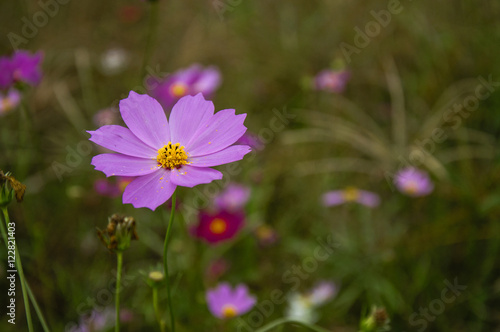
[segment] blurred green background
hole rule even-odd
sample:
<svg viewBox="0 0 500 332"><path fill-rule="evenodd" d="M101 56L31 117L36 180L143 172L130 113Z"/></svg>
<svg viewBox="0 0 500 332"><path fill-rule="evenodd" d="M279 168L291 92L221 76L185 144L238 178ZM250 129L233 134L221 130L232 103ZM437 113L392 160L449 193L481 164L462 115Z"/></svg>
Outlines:
<svg viewBox="0 0 500 332"><path fill-rule="evenodd" d="M500 94L496 90L474 111L460 117L460 125L455 130L442 116L455 103L474 93L480 77L500 82L500 1L401 1L399 13L347 61L340 47L342 42L355 46L356 26L363 30L374 18L370 11L387 10L390 1L256 1L160 0L157 30L148 67L160 77L195 63L218 66L224 80L214 98L216 110L234 107L238 113L247 113L246 126L256 135L269 126L275 110L285 110L296 116L252 158L238 163L244 170L234 181L251 186L252 196L247 208L247 224L236 240L212 248L192 238L185 229L189 218L177 218L170 250L175 307L180 331L236 331L236 324L222 323L210 315L204 301L204 291L215 284L203 277L210 260L221 257L230 261L230 269L221 279L234 283L245 282L260 301L267 299L275 288L287 293L292 286L281 277L315 250L318 237L333 236L340 247L306 279L301 281L299 291L305 291L318 280L334 280L339 286L339 294L321 309L318 324L332 331L357 331L359 320L373 304L387 308L393 331L500 331L499 225L500 207L498 139L500 126ZM133 311L133 320L123 326L123 331L157 331L149 289L140 273L161 262L162 243L168 209L154 212L121 204L121 197L113 199L98 196L93 189L94 180L105 177L89 164L95 151L80 158L60 180L54 171L54 161L66 165L69 153L88 140L85 130L95 130L91 116L125 98L131 89L144 93L144 74L141 70L146 50L151 3L145 1L68 1L19 48L44 51L43 82L25 94L26 111L16 110L0 118L0 169L12 171L28 188L24 202L9 207L26 274L53 331L65 331L92 307L113 307L113 300L105 297L115 274L115 257L100 244L94 229L106 227L107 217L116 212L133 216L138 222L139 238L125 254L125 279L130 281L122 296L122 307ZM416 139L426 139L435 128L442 128L450 137L438 146L422 167L430 172L435 184L434 193L422 198L409 198L392 189L385 176L401 166L400 156L408 156ZM0 1L0 55L13 53L8 33L22 34L23 26L41 9L39 1L4 1ZM354 186L380 193L383 203L374 210L352 204L325 209L319 201L325 191ZM312 91L308 83L317 72L342 60L352 75L343 95ZM455 280L468 287L434 319L418 325L409 322L413 314L441 297L445 282ZM100 57L112 48L122 48L130 59L124 69L112 75L103 71ZM251 232L260 223L270 224L281 238L274 246L261 248ZM14 329L2 315L0 331L26 331L21 295L18 290L17 323ZM1 249L0 289L6 290L6 252ZM190 202L197 191L180 188L179 202ZM282 316L287 304L279 304L265 322ZM392 138L399 129L407 141L401 145ZM368 134L373 123L380 129L375 138ZM306 331L288 325L283 331ZM375 150L379 143L386 149L382 154ZM159 295L165 304L166 292Z"/></svg>

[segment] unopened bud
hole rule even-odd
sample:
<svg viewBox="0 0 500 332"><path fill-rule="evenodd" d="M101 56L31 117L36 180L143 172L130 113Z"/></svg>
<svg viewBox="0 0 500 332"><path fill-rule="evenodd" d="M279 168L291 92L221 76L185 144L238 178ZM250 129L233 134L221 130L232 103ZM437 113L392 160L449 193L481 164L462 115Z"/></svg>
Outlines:
<svg viewBox="0 0 500 332"><path fill-rule="evenodd" d="M389 326L390 320L385 308L381 308L373 307L371 312L369 316L362 320L360 324L360 332L368 332L389 331L391 327Z"/></svg>
<svg viewBox="0 0 500 332"><path fill-rule="evenodd" d="M13 199L15 195L17 202L22 202L26 190L26 186L11 176L9 172L4 174L2 170L0 170L0 206L5 208Z"/></svg>
<svg viewBox="0 0 500 332"><path fill-rule="evenodd" d="M110 217L106 230L104 231L97 229L98 236L106 247L110 250L115 251L122 251L128 248L130 245L131 240L137 240L138 236L135 227L136 223L133 217L123 217L115 214Z"/></svg>

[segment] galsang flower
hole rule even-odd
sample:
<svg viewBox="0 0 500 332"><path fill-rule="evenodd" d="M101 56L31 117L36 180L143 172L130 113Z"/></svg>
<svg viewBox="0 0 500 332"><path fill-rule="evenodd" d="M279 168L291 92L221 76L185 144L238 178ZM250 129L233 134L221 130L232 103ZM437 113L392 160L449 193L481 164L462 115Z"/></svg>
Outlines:
<svg viewBox="0 0 500 332"><path fill-rule="evenodd" d="M365 206L373 208L380 204L380 197L375 193L368 191L358 189L354 187L348 187L343 190L337 190L326 192L322 197L323 204L328 207L332 206L336 206L344 203L351 202L356 202Z"/></svg>
<svg viewBox="0 0 500 332"><path fill-rule="evenodd" d="M28 51L22 50L17 50L10 58L6 56L0 57L0 89L7 89L17 82L22 82L34 86L38 85L42 78L42 73L40 67L41 62L44 54L40 51L32 55Z"/></svg>
<svg viewBox="0 0 500 332"><path fill-rule="evenodd" d="M120 101L120 113L128 128L115 125L104 126L95 131L90 131L91 141L117 153L101 154L94 157L91 164L108 176L125 176L136 177L125 189L123 196L123 203L131 203L135 208L146 207L153 210L169 199L178 186L193 187L197 185L221 179L222 173L209 167L225 164L239 160L250 151L250 147L245 145L232 145L245 133L246 128L243 124L246 114L236 115L234 109L225 109L214 114L213 102L205 100L201 93L194 96L185 96L175 104L168 121L162 106L153 98L130 91L128 98Z"/></svg>
<svg viewBox="0 0 500 332"><path fill-rule="evenodd" d="M228 283L221 283L214 289L207 291L206 298L209 310L215 317L223 319L230 318L244 314L250 310L256 304L256 298L250 295L246 286L242 284L237 285L233 290Z"/></svg>
<svg viewBox="0 0 500 332"><path fill-rule="evenodd" d="M203 211L199 213L199 222L195 227L191 229L191 233L195 236L203 239L210 244L214 244L234 238L244 224L245 214L241 211L233 211L221 210L214 213Z"/></svg>
<svg viewBox="0 0 500 332"><path fill-rule="evenodd" d="M194 95L201 93L208 98L212 96L219 86L221 82L221 75L218 69L212 66L204 68L198 64L195 64L187 68L179 70L170 76L164 81L154 87L151 91L151 95L157 99L167 111L171 108L174 103L182 97L188 95Z"/></svg>
<svg viewBox="0 0 500 332"><path fill-rule="evenodd" d="M407 195L414 197L418 197L427 195L431 193L434 189L434 185L431 180L429 176L425 171L417 169L413 167L408 167L399 171L396 175L394 180L395 184L399 191Z"/></svg>

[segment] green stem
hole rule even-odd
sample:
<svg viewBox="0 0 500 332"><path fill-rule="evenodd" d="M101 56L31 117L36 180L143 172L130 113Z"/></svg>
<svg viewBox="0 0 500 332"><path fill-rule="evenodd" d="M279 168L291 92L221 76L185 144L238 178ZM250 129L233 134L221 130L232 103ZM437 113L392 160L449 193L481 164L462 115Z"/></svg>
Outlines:
<svg viewBox="0 0 500 332"><path fill-rule="evenodd" d="M312 331L321 332L332 332L330 331L325 329L317 326L287 318L282 318L274 321L263 327L259 329L254 331L255 332L261 332L270 331L272 328L277 327L281 325L287 324L287 323L300 325L309 329Z"/></svg>
<svg viewBox="0 0 500 332"><path fill-rule="evenodd" d="M115 332L119 332L120 326L119 328L120 320L120 300L119 302L120 294L121 277L122 271L122 258L123 253L121 251L117 251L117 272L116 283L115 304L116 313L115 322Z"/></svg>
<svg viewBox="0 0 500 332"><path fill-rule="evenodd" d="M168 246L171 229L174 219L175 213L176 195L176 191L174 191L171 202L172 204L171 212L164 243L163 262L164 260L164 271L166 283L168 299L168 303L170 315L171 325L171 332L175 332L175 322L174 315L171 298L170 282L169 277L167 257Z"/></svg>
<svg viewBox="0 0 500 332"><path fill-rule="evenodd" d="M50 332L50 329L49 329L42 312L34 295L28 283L27 282L25 283L29 298L31 301L34 307L41 324L44 331L45 332ZM0 228L7 248L7 233L4 225L1 221L0 224Z"/></svg>
<svg viewBox="0 0 500 332"><path fill-rule="evenodd" d="M38 318L39 318L41 324L44 331L45 332L50 332L50 329L49 329L42 312L32 291L28 283L26 281L26 287L28 294L29 297L33 305Z"/></svg>
<svg viewBox="0 0 500 332"><path fill-rule="evenodd" d="M152 56L154 43L156 39L157 28L159 20L159 1L150 1L151 4L150 9L150 17L148 30L147 37L145 52L141 69L141 82L145 77L147 73L146 68L148 65Z"/></svg>
<svg viewBox="0 0 500 332"><path fill-rule="evenodd" d="M29 302L26 288L27 285L22 266L21 259L17 246L15 243L15 263L18 274L21 281L21 287L25 308L28 327L28 331L33 332L33 326L30 306ZM10 222L8 212L6 207L2 207L2 212L3 218L5 222L5 225L2 224L1 230L3 235L6 246L8 246L7 236L7 232L6 228Z"/></svg>
<svg viewBox="0 0 500 332"><path fill-rule="evenodd" d="M161 318L161 315L159 310L158 299L158 288L155 286L153 289L153 305L156 318L157 321L160 327L161 332L164 332L165 330L165 326L164 322Z"/></svg>

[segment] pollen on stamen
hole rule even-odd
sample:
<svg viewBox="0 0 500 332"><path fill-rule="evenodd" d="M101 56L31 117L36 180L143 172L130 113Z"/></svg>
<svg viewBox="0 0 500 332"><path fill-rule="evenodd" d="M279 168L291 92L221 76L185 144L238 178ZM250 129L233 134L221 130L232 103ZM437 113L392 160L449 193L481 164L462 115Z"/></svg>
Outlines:
<svg viewBox="0 0 500 332"><path fill-rule="evenodd" d="M190 164L187 160L188 156L184 149L184 146L181 146L180 143L174 143L170 142L162 148L158 150L157 162L164 168L169 169L179 168L183 165Z"/></svg>

